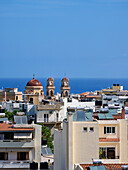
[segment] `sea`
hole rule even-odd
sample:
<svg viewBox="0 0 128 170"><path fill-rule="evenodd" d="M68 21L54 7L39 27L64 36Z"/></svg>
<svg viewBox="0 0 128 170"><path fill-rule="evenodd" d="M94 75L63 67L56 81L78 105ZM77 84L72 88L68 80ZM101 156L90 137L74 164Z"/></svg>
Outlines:
<svg viewBox="0 0 128 170"><path fill-rule="evenodd" d="M95 90L99 90L104 89L108 87L112 87L114 83L115 84L121 84L119 85L123 86L124 90L128 90L128 79L109 79L101 78L103 79L93 78L69 78L69 84L71 88L70 90L70 94L80 94L87 91L91 91L94 92ZM30 78L0 78L0 89L9 88L18 88L18 90L23 92L24 94L25 87L28 81L32 79ZM58 92L59 93L60 93L61 79L59 78L54 78L55 94ZM41 83L43 87L44 91L44 94L46 94L46 92L47 78L37 78Z"/></svg>

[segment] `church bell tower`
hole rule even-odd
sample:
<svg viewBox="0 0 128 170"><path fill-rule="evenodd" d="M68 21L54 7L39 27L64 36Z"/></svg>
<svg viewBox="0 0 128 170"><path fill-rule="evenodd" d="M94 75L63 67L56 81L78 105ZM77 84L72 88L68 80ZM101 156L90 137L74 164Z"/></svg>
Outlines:
<svg viewBox="0 0 128 170"><path fill-rule="evenodd" d="M69 85L69 81L65 76L61 81L61 88L60 86L61 93L61 97L69 97L70 89Z"/></svg>
<svg viewBox="0 0 128 170"><path fill-rule="evenodd" d="M50 76L47 80L46 92L46 96L54 97L55 86L54 85L54 79L51 77Z"/></svg>

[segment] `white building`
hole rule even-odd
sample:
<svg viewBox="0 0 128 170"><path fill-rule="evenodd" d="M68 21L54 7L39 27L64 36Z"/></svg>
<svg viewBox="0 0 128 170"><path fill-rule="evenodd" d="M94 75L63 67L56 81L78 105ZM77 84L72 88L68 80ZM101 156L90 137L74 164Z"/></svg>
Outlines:
<svg viewBox="0 0 128 170"><path fill-rule="evenodd" d="M112 95L108 95L102 94L102 104L105 108L105 106L111 109L115 109L113 108L117 109L121 109L123 105L124 106L125 105L125 101L128 100L128 96L122 96Z"/></svg>
<svg viewBox="0 0 128 170"><path fill-rule="evenodd" d="M66 117L67 108L70 107L74 107L81 108L90 109L94 111L95 113L95 101L87 102L89 101L83 102L82 102L78 100L73 98L69 99L68 98L64 98L63 100L64 104L64 116Z"/></svg>
<svg viewBox="0 0 128 170"><path fill-rule="evenodd" d="M81 108L90 109L94 111L95 111L95 101L91 102L81 102L76 99L72 98L73 99L65 98L64 98L62 102L55 103L44 105L42 105L38 106L37 118L37 122L62 122L63 120L63 119L67 118L67 108L70 107L74 107Z"/></svg>
<svg viewBox="0 0 128 170"><path fill-rule="evenodd" d="M63 103L51 103L53 104L40 105L38 106L37 111L37 122L42 123L42 122L46 123L50 123L51 121L51 123L62 122L64 118L64 110Z"/></svg>
<svg viewBox="0 0 128 170"><path fill-rule="evenodd" d="M41 127L40 125L32 124L16 124L14 125L6 123L2 122L4 123L0 123L0 169L8 169L6 168L13 169L29 169L30 167L30 163L34 161L40 163L41 159ZM17 116L17 122L21 121L21 119L24 123L24 120L25 116Z"/></svg>

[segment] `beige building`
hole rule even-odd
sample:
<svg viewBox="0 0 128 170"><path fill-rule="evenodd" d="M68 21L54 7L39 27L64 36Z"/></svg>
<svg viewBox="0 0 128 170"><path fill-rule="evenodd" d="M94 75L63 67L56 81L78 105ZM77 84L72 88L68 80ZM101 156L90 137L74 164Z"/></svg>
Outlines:
<svg viewBox="0 0 128 170"><path fill-rule="evenodd" d="M78 164L91 164L93 163L92 159L100 159L103 164L107 163L126 164L127 164L128 160L128 121L125 117L125 110L123 107L121 115L110 117L107 112L105 117L108 119L102 119L96 120L96 118L94 122L93 115L90 114L92 113L88 113L83 110L78 110L74 111L72 108L68 109L68 121L64 120L63 125L63 130L61 131L55 130L54 142L55 142L54 154L55 170L59 169L65 169L70 170L74 168L74 164L76 168ZM106 113L100 113L97 115L101 114L100 117L104 117L102 116Z"/></svg>
<svg viewBox="0 0 128 170"><path fill-rule="evenodd" d="M120 163L127 163L128 161L128 128L127 130L128 124L128 120L124 119L119 119L117 120L98 120L99 126L99 148L102 152L101 160L102 159L114 159L113 161Z"/></svg>
<svg viewBox="0 0 128 170"><path fill-rule="evenodd" d="M74 164L87 162L91 162L93 158L94 159L98 159L99 157L99 129L98 122L92 120L76 121L79 120L74 118L77 117L77 110L76 112L74 108L68 110L68 121L66 120L63 121L63 130L59 131L60 130L55 130L54 135L54 170L60 170L58 169L65 170L73 170L74 168ZM80 113L79 111L78 115Z"/></svg>
<svg viewBox="0 0 128 170"><path fill-rule="evenodd" d="M2 103L2 101L10 101L8 100L17 101L22 101L22 92L18 92L18 88L5 88L5 90L1 91L0 92L0 103Z"/></svg>
<svg viewBox="0 0 128 170"><path fill-rule="evenodd" d="M25 88L24 97L26 101L26 102L31 103L37 105L38 105L40 101L44 98L44 93L42 83L41 85L40 81L36 80L34 76L33 79L28 82Z"/></svg>
<svg viewBox="0 0 128 170"><path fill-rule="evenodd" d="M106 94L107 95L117 95L117 93L122 92L123 92L123 86L121 86L118 84L113 84L112 88L108 87L107 89L102 89L102 93Z"/></svg>

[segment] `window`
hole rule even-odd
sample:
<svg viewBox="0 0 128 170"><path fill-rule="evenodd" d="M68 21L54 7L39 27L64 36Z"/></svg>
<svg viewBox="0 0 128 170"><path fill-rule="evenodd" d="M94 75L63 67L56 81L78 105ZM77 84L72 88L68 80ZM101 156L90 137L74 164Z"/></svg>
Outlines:
<svg viewBox="0 0 128 170"><path fill-rule="evenodd" d="M16 96L16 100L18 100L18 96Z"/></svg>
<svg viewBox="0 0 128 170"><path fill-rule="evenodd" d="M92 127L90 127L90 132L94 132L94 128Z"/></svg>
<svg viewBox="0 0 128 170"><path fill-rule="evenodd" d="M99 148L101 150L100 159L115 159L116 158L115 153L115 148L113 147L109 148L111 147L101 148L103 147ZM116 156L118 157L120 156ZM118 159L119 159L120 158L118 158Z"/></svg>
<svg viewBox="0 0 128 170"><path fill-rule="evenodd" d="M68 95L68 91L65 92L65 97L69 96Z"/></svg>
<svg viewBox="0 0 128 170"><path fill-rule="evenodd" d="M30 102L28 102L33 104L33 98L30 98Z"/></svg>
<svg viewBox="0 0 128 170"><path fill-rule="evenodd" d="M115 127L104 127L104 134L114 134L115 132Z"/></svg>
<svg viewBox="0 0 128 170"><path fill-rule="evenodd" d="M44 122L49 122L49 115L48 114L44 114Z"/></svg>
<svg viewBox="0 0 128 170"><path fill-rule="evenodd" d="M0 134L0 140L4 140L4 134Z"/></svg>
<svg viewBox="0 0 128 170"><path fill-rule="evenodd" d="M56 113L56 121L58 122L59 115L60 114Z"/></svg>
<svg viewBox="0 0 128 170"><path fill-rule="evenodd" d="M54 96L53 93L52 89L50 92L50 96Z"/></svg>
<svg viewBox="0 0 128 170"><path fill-rule="evenodd" d="M86 132L87 132L87 127L83 127L83 131Z"/></svg>
<svg viewBox="0 0 128 170"><path fill-rule="evenodd" d="M8 160L8 153L4 152L0 152L0 160Z"/></svg>
<svg viewBox="0 0 128 170"><path fill-rule="evenodd" d="M17 160L29 160L29 152L17 152Z"/></svg>

